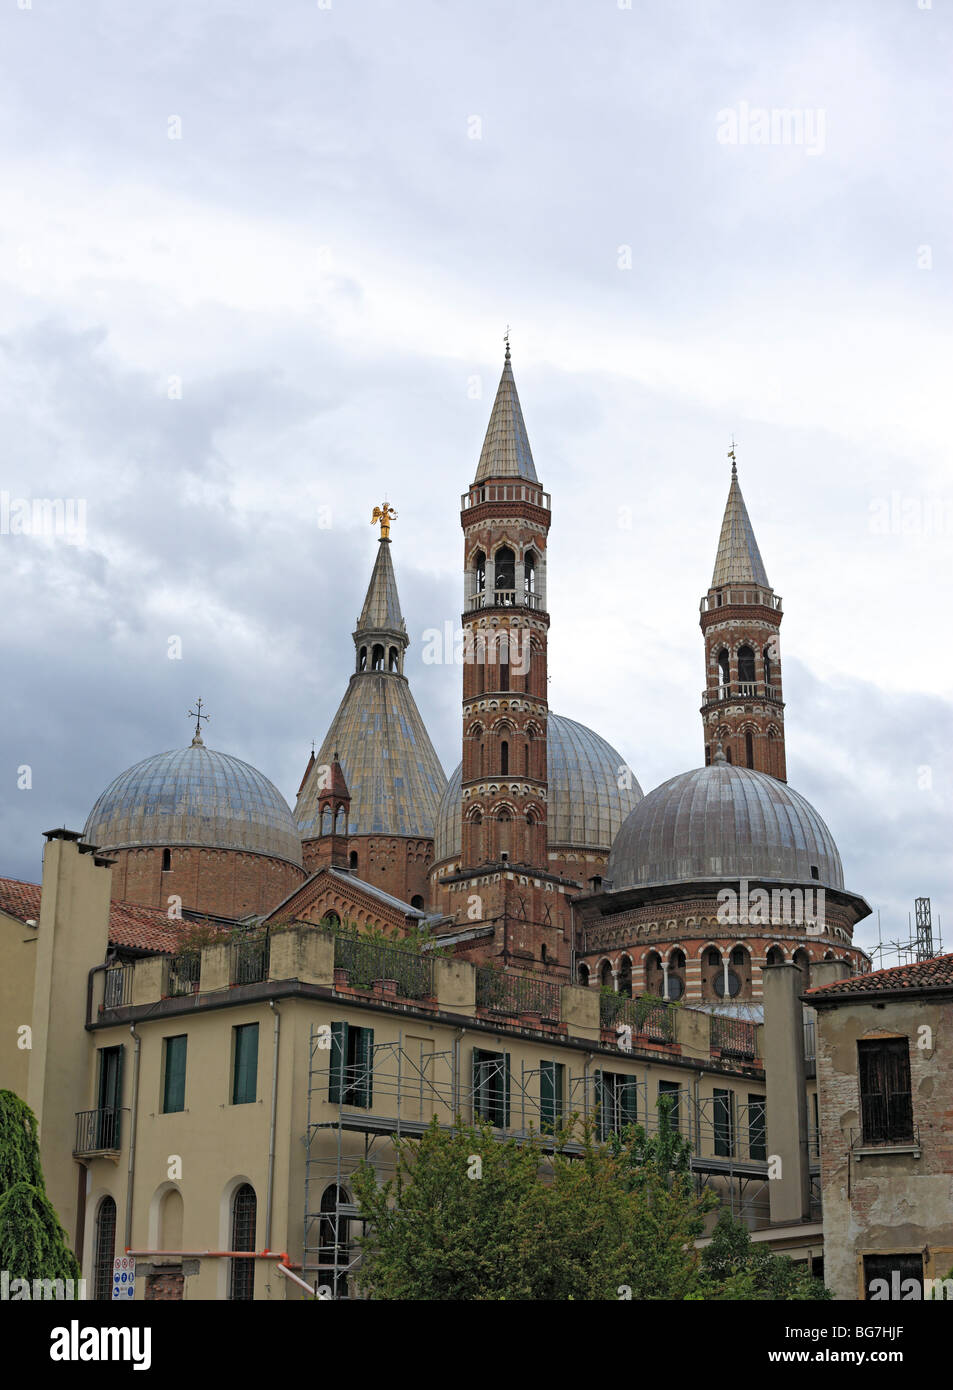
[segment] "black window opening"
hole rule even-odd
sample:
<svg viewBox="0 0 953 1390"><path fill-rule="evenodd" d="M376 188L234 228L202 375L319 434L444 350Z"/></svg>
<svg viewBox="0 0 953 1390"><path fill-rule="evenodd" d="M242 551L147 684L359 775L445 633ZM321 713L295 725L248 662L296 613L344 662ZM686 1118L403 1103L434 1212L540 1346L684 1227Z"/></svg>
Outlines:
<svg viewBox="0 0 953 1390"><path fill-rule="evenodd" d="M358 671L363 673L367 668L367 646L362 646L359 651L358 662Z"/></svg>
<svg viewBox="0 0 953 1390"><path fill-rule="evenodd" d="M171 852L168 848L164 848L162 855L162 871L167 872L171 870Z"/></svg>
<svg viewBox="0 0 953 1390"><path fill-rule="evenodd" d="M751 731L745 731L745 746L746 764L748 768L754 768L753 737Z"/></svg>
<svg viewBox="0 0 953 1390"><path fill-rule="evenodd" d="M319 1268L318 1287L330 1288L335 1299L347 1298L347 1269L350 1259L350 1219L338 1209L351 1203L350 1196L343 1187L331 1183L322 1194L320 1207L318 1264Z"/></svg>
<svg viewBox="0 0 953 1390"><path fill-rule="evenodd" d="M356 872L358 868L358 851L351 851L349 854L349 867L352 872Z"/></svg>
<svg viewBox="0 0 953 1390"><path fill-rule="evenodd" d="M597 1071L595 1075L596 1101L598 1108L598 1138L604 1142L611 1133L621 1133L627 1126L638 1124L637 1079L626 1074Z"/></svg>
<svg viewBox="0 0 953 1390"><path fill-rule="evenodd" d="M355 1026L343 1021L331 1023L331 1041L329 1099L330 1103L355 1108L371 1108L373 1100L373 1076L374 1030Z"/></svg>
<svg viewBox="0 0 953 1390"><path fill-rule="evenodd" d="M388 655L388 668L391 673L397 673L399 669L399 661L398 652L396 647L390 647Z"/></svg>
<svg viewBox="0 0 953 1390"><path fill-rule="evenodd" d="M515 598L515 555L511 548L505 546L496 551L495 562L495 596L497 604L503 606L512 606Z"/></svg>
<svg viewBox="0 0 953 1390"><path fill-rule="evenodd" d="M541 1132L551 1133L562 1127L564 1116L564 1064L545 1060L541 1062L540 1079L541 1112L540 1123Z"/></svg>
<svg viewBox="0 0 953 1390"><path fill-rule="evenodd" d="M923 1255L917 1252L896 1253L867 1255L863 1256L865 1300L907 1300L923 1299L924 1285Z"/></svg>
<svg viewBox="0 0 953 1390"><path fill-rule="evenodd" d="M712 1107L713 1119L714 1152L717 1157L734 1157L734 1130L731 1091L716 1088L713 1092L713 1103Z"/></svg>
<svg viewBox="0 0 953 1390"><path fill-rule="evenodd" d="M478 551L474 561L475 584L475 592L478 594L484 594L486 587L486 556L482 551Z"/></svg>
<svg viewBox="0 0 953 1390"><path fill-rule="evenodd" d="M754 683L756 679L755 672L755 655L753 650L750 646L744 645L738 649L738 680L742 683Z"/></svg>
<svg viewBox="0 0 953 1390"><path fill-rule="evenodd" d="M678 1082L660 1080L658 1084L658 1095L660 1099L666 1098L670 1105L669 1114L669 1125L674 1130L680 1130L680 1087Z"/></svg>
<svg viewBox="0 0 953 1390"><path fill-rule="evenodd" d="M724 648L718 655L717 659L719 674L719 685L724 688L728 688L730 677L730 668L729 653Z"/></svg>
<svg viewBox="0 0 953 1390"><path fill-rule="evenodd" d="M372 651L372 669L375 671L382 671L384 664L384 647L380 644L374 644Z"/></svg>
<svg viewBox="0 0 953 1390"><path fill-rule="evenodd" d="M530 550L525 553L524 560L524 593L528 596L533 596L536 592L536 560L534 552Z"/></svg>
<svg viewBox="0 0 953 1390"><path fill-rule="evenodd" d="M500 745L500 772L502 776L509 773L509 746L508 741L503 740Z"/></svg>
<svg viewBox="0 0 953 1390"><path fill-rule="evenodd" d="M162 1113L182 1112L184 1108L187 1046L187 1035L180 1035L164 1039L164 1068Z"/></svg>
<svg viewBox="0 0 953 1390"><path fill-rule="evenodd" d="M897 1144L914 1142L914 1134L908 1038L894 1038L858 1041L858 1051L862 1136L864 1144Z"/></svg>
<svg viewBox="0 0 953 1390"><path fill-rule="evenodd" d="M113 1274L113 1266L115 1255L116 1206L113 1197L104 1197L99 1205L96 1218L93 1275L93 1300L107 1300L112 1298Z"/></svg>
<svg viewBox="0 0 953 1390"><path fill-rule="evenodd" d="M232 1104L253 1103L257 1098L258 1036L259 1025L256 1023L238 1026L233 1029L234 1050L233 1066Z"/></svg>
<svg viewBox="0 0 953 1390"><path fill-rule="evenodd" d="M255 1251L257 1215L257 1199L253 1188L248 1184L243 1184L236 1190L233 1200L232 1218L231 1249L235 1251ZM236 1301L251 1301L254 1297L255 1259L233 1258L230 1263L229 1299Z"/></svg>
<svg viewBox="0 0 953 1390"><path fill-rule="evenodd" d="M766 1161L767 1156L766 1145L766 1101L765 1097L749 1094L747 1099L748 1109L748 1133L749 1155L752 1161Z"/></svg>
<svg viewBox="0 0 953 1390"><path fill-rule="evenodd" d="M507 1128L510 1121L510 1054L474 1048L472 1061L473 1071L473 1107L474 1119L484 1119L497 1128Z"/></svg>
<svg viewBox="0 0 953 1390"><path fill-rule="evenodd" d="M96 1115L94 1146L100 1150L114 1150L120 1147L120 1131L123 1061L124 1050L122 1045L99 1050L98 1108Z"/></svg>

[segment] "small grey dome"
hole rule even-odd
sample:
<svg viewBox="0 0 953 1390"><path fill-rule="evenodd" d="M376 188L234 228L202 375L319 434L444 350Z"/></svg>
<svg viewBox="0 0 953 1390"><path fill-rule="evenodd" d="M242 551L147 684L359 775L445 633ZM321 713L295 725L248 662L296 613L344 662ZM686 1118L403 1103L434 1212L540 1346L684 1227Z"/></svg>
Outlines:
<svg viewBox="0 0 953 1390"><path fill-rule="evenodd" d="M613 845L606 874L615 888L716 878L759 878L796 882L817 882L831 888L844 889L841 860L829 829L808 801L790 786L764 773L716 760L715 764L688 772L667 781L647 795L626 820Z"/></svg>
<svg viewBox="0 0 953 1390"><path fill-rule="evenodd" d="M182 845L222 848L257 853L302 865L301 841L288 805L275 786L255 768L235 757L195 744L148 758L118 776L98 798L85 824L85 841L105 849Z"/></svg>
<svg viewBox="0 0 953 1390"><path fill-rule="evenodd" d="M548 797L547 806L547 839L549 846L608 850L629 812L642 800L642 789L620 755L597 733L576 721L550 713L548 717L547 750ZM434 857L436 862L459 856L461 845L461 806L462 766L458 765L444 791L436 813Z"/></svg>

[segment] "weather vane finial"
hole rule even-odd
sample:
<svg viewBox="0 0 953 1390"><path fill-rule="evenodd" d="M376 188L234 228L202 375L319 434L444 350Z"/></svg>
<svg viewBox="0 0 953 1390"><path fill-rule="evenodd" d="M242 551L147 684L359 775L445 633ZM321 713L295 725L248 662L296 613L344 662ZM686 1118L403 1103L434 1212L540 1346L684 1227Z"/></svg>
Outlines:
<svg viewBox="0 0 953 1390"><path fill-rule="evenodd" d="M731 461L732 467L732 476L736 478L737 474L735 451L735 442L732 434L731 443L731 447L728 456Z"/></svg>
<svg viewBox="0 0 953 1390"><path fill-rule="evenodd" d="M385 500L381 507L375 507L370 524L379 524L381 528L380 540L389 540L390 522L398 516L396 510Z"/></svg>
<svg viewBox="0 0 953 1390"><path fill-rule="evenodd" d="M510 361L510 343L509 339L510 331L509 325L507 325L506 331L504 336L505 352L505 361Z"/></svg>
<svg viewBox="0 0 953 1390"><path fill-rule="evenodd" d="M203 746L203 741L201 735L201 720L209 720L210 716L201 713L203 702L200 697L197 701L197 708L195 711L189 710L189 717L196 717L196 722L195 735L193 739L193 746Z"/></svg>

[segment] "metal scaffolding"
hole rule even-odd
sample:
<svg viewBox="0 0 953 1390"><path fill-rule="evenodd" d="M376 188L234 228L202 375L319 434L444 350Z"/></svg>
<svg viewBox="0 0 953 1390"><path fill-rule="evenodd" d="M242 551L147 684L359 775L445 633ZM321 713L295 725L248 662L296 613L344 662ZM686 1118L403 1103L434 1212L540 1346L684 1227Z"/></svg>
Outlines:
<svg viewBox="0 0 953 1390"><path fill-rule="evenodd" d="M750 1098L743 1102L733 1088L758 1084L725 1075L724 1096L700 1098L691 1087L652 1087L647 1063L641 1076L621 1069L613 1057L604 1059L608 1066L572 1070L559 1049L537 1066L510 1069L507 1054L474 1049L474 1058L464 1067L460 1041L442 1051L433 1050L433 1040L401 1030L396 1040L350 1046L327 1025L312 1025L310 1035L302 1277L322 1299L347 1299L360 1254L356 1238L364 1225L350 1188L354 1172L363 1161L373 1165L381 1182L395 1172L394 1138L421 1138L433 1120L448 1133L459 1123L489 1122L500 1141L538 1136L543 1149L556 1145L546 1134L576 1114L596 1120L596 1138L603 1139L629 1121L640 1124L649 1136L658 1132L657 1096L666 1093L674 1103L673 1126L691 1143L691 1170L698 1190L711 1184L736 1216L755 1230L770 1219L767 1197L768 1170L763 1102ZM558 1093L543 1081L560 1064ZM560 1148L571 1156L583 1148L574 1142Z"/></svg>

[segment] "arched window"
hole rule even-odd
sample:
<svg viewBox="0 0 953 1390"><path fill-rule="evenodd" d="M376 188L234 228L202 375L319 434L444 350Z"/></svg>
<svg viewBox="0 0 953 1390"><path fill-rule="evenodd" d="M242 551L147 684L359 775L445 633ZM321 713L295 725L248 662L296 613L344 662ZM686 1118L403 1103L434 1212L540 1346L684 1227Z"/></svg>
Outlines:
<svg viewBox="0 0 953 1390"><path fill-rule="evenodd" d="M810 979L810 969L811 963L810 958L807 952L804 948L799 948L795 950L792 959L792 963L800 969L804 978L804 984L805 988L809 987Z"/></svg>
<svg viewBox="0 0 953 1390"><path fill-rule="evenodd" d="M768 648L765 648L763 655L763 663L765 684L768 685L771 683L772 675L772 664Z"/></svg>
<svg viewBox="0 0 953 1390"><path fill-rule="evenodd" d="M756 678L755 673L755 655L753 649L747 645L742 645L738 651L738 678L741 683L754 683Z"/></svg>
<svg viewBox="0 0 953 1390"><path fill-rule="evenodd" d="M320 831L321 835L329 835L332 831L332 812L330 806L326 805L321 812L321 826Z"/></svg>
<svg viewBox="0 0 953 1390"><path fill-rule="evenodd" d="M726 649L722 649L719 653L717 659L719 671L719 686L727 690L730 682L730 663L729 654Z"/></svg>
<svg viewBox="0 0 953 1390"><path fill-rule="evenodd" d="M729 764L732 764L733 762L732 750L730 744L725 748L726 759Z"/></svg>
<svg viewBox="0 0 953 1390"><path fill-rule="evenodd" d="M358 855L357 851L351 851L349 854L349 867L352 872L357 872L358 868Z"/></svg>
<svg viewBox="0 0 953 1390"><path fill-rule="evenodd" d="M367 645L360 647L358 659L358 671L363 673L367 668Z"/></svg>
<svg viewBox="0 0 953 1390"><path fill-rule="evenodd" d="M753 738L750 730L745 732L745 744L746 764L748 768L754 768L753 745Z"/></svg>
<svg viewBox="0 0 953 1390"><path fill-rule="evenodd" d="M583 987L588 987L590 983L590 973L588 965L584 963L579 963L577 974L578 980L578 984Z"/></svg>
<svg viewBox="0 0 953 1390"><path fill-rule="evenodd" d="M500 745L500 771L503 776L509 773L509 746L508 741L503 740Z"/></svg>
<svg viewBox="0 0 953 1390"><path fill-rule="evenodd" d="M347 1297L347 1267L350 1259L349 1250L350 1220L339 1211L340 1207L350 1204L350 1197L343 1187L332 1184L323 1192L320 1206L321 1216L319 1224L319 1285L332 1288L334 1299Z"/></svg>
<svg viewBox="0 0 953 1390"><path fill-rule="evenodd" d="M486 585L486 557L482 550L477 552L474 562L475 586L475 593L481 595L485 593Z"/></svg>
<svg viewBox="0 0 953 1390"><path fill-rule="evenodd" d="M424 898L420 895L413 895L411 899L411 906L416 909L423 910L424 906Z"/></svg>
<svg viewBox="0 0 953 1390"><path fill-rule="evenodd" d="M168 848L164 848L162 856L162 870L163 872L171 870L171 852Z"/></svg>
<svg viewBox="0 0 953 1390"><path fill-rule="evenodd" d="M630 958L625 954L621 959L619 973L618 992L621 994L631 998L632 994L632 963Z"/></svg>
<svg viewBox="0 0 953 1390"><path fill-rule="evenodd" d="M784 964L784 952L779 946L772 946L768 951L766 957L766 964L770 966Z"/></svg>
<svg viewBox="0 0 953 1390"><path fill-rule="evenodd" d="M613 981L612 972L610 963L606 961L601 968L600 977L601 986L605 988L613 988Z"/></svg>
<svg viewBox="0 0 953 1390"><path fill-rule="evenodd" d="M515 556L513 550L507 546L503 546L495 554L495 601L498 606L513 606L515 599Z"/></svg>
<svg viewBox="0 0 953 1390"><path fill-rule="evenodd" d="M668 987L666 997L673 1001L681 998L685 990L685 978L686 958L683 951L677 948L671 951L669 959L669 966L667 974L667 983Z"/></svg>
<svg viewBox="0 0 953 1390"><path fill-rule="evenodd" d="M338 914L333 911L328 911L324 916L323 921L328 927L337 928L340 926L340 919Z"/></svg>
<svg viewBox="0 0 953 1390"><path fill-rule="evenodd" d="M160 1201L158 1217L158 1249L178 1252L183 1248L184 1209L182 1195L176 1188L170 1188L165 1192Z"/></svg>
<svg viewBox="0 0 953 1390"><path fill-rule="evenodd" d="M541 962L545 965L547 962L547 947L544 942L541 946Z"/></svg>
<svg viewBox="0 0 953 1390"><path fill-rule="evenodd" d="M375 644L372 650L372 669L375 671L382 671L384 662L384 649L382 644Z"/></svg>
<svg viewBox="0 0 953 1390"><path fill-rule="evenodd" d="M344 835L346 832L346 815L344 806L340 805L337 809L335 819L335 833L338 835Z"/></svg>
<svg viewBox="0 0 953 1390"><path fill-rule="evenodd" d="M242 1184L234 1194L232 1208L231 1251L255 1251L257 1216L257 1199L253 1188L248 1184ZM254 1281L255 1259L233 1258L230 1263L229 1299L235 1301L251 1301L254 1296Z"/></svg>
<svg viewBox="0 0 953 1390"><path fill-rule="evenodd" d="M536 593L536 556L534 551L528 550L524 557L524 593L527 598L532 598Z"/></svg>
<svg viewBox="0 0 953 1390"><path fill-rule="evenodd" d="M116 1219L116 1204L112 1197L106 1196L100 1202L96 1217L93 1277L93 1298L97 1300L111 1299L112 1293Z"/></svg>
<svg viewBox="0 0 953 1390"><path fill-rule="evenodd" d="M398 652L397 648L393 646L389 648L388 663L388 668L390 672L394 673L398 672L399 668Z"/></svg>

